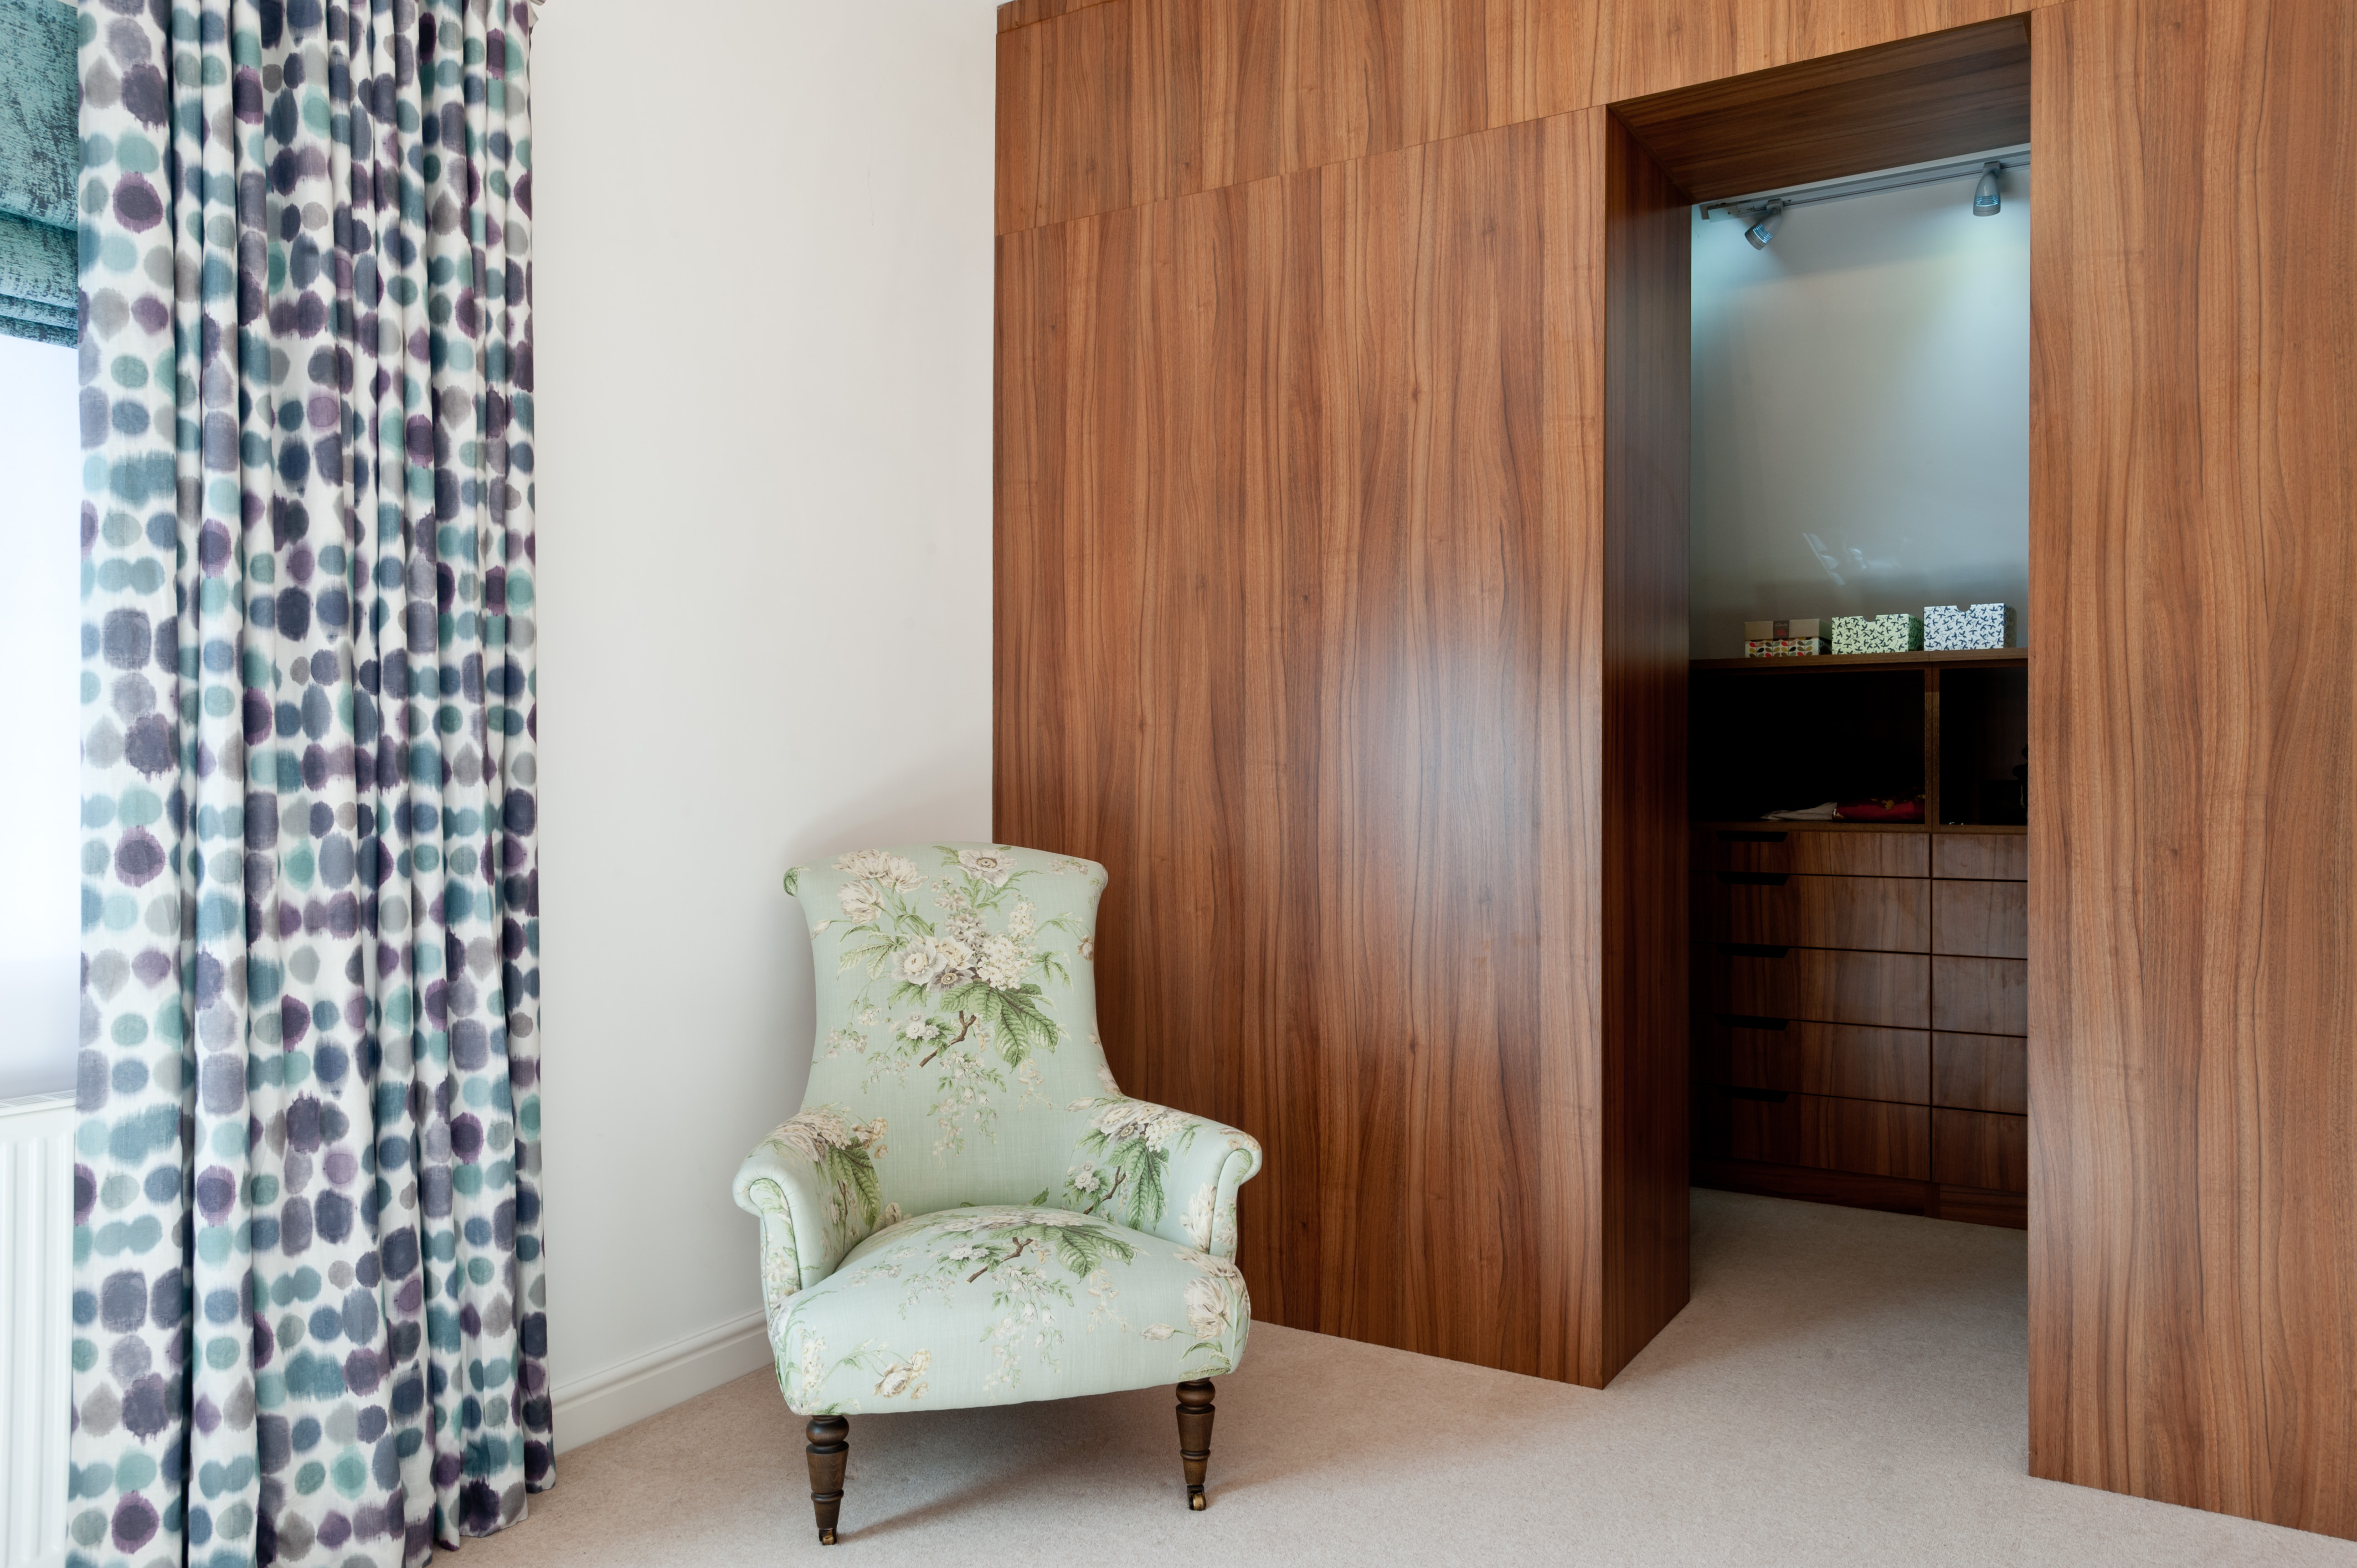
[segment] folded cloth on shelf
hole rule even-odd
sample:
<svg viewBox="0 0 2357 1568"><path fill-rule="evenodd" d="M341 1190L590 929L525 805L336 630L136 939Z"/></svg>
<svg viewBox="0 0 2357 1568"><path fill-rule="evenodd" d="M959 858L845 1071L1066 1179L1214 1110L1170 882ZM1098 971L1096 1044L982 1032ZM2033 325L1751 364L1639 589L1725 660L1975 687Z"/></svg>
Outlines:
<svg viewBox="0 0 2357 1568"><path fill-rule="evenodd" d="M1763 821L1835 821L1840 811L1836 801L1829 800L1814 807L1772 811L1764 814Z"/></svg>
<svg viewBox="0 0 2357 1568"><path fill-rule="evenodd" d="M1910 798L1881 798L1840 803L1836 814L1839 820L1857 822L1924 822L1924 804L1921 796Z"/></svg>

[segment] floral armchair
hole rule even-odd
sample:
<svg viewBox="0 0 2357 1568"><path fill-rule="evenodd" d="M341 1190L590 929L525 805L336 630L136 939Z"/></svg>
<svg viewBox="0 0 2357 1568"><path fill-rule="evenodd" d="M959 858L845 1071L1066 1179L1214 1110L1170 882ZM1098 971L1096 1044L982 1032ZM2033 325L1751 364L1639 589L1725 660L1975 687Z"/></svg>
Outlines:
<svg viewBox="0 0 2357 1568"><path fill-rule="evenodd" d="M856 852L786 876L809 921L815 956L818 1029L804 1107L746 1158L733 1186L737 1203L759 1218L761 1273L776 1372L789 1407L808 1418L809 1466L820 1541L835 1541L851 1413L1009 1403L1174 1384L1189 1507L1200 1510L1213 1411L1211 1378L1238 1365L1249 1326L1249 1300L1234 1257L1236 1190L1261 1166L1260 1147L1246 1133L1120 1094L1095 1034L1092 931L1106 871L1091 861L969 843Z"/></svg>

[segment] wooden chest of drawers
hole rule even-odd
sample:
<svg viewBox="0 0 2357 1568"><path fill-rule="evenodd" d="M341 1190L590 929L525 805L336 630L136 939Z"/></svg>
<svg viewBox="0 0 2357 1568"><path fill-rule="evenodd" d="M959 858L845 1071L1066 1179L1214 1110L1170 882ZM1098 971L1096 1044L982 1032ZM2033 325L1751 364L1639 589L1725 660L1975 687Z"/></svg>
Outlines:
<svg viewBox="0 0 2357 1568"><path fill-rule="evenodd" d="M1800 827L1699 831L1694 848L1695 1179L1701 1183L2003 1224L2026 1224L2027 838L2021 833Z"/></svg>

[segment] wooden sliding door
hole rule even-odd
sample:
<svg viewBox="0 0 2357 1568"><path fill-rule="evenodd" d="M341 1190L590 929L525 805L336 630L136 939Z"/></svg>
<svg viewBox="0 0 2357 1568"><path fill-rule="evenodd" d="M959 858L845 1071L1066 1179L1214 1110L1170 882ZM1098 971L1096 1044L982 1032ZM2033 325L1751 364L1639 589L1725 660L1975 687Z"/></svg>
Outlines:
<svg viewBox="0 0 2357 1568"><path fill-rule="evenodd" d="M2357 1535L2357 722L2349 652L2357 643L2357 9L2345 4L2077 0L2036 13L2032 578L2041 644L2031 686L2031 1469L2037 1474L2345 1536Z"/></svg>
<svg viewBox="0 0 2357 1568"><path fill-rule="evenodd" d="M1261 1316L1555 1379L1604 1382L1684 1301L1682 800L1619 780L1683 777L1685 240L1684 201L1599 109L1007 235L1000 251L997 832L1004 839L1099 857L1114 870L1096 955L1106 1047L1130 1091L1226 1118L1264 1139L1270 1167L1245 1193L1243 1262ZM1606 247L1636 247L1662 291L1623 284L1632 349L1607 371ZM1608 382L1645 417L1608 422ZM1608 896L1640 916L1606 925Z"/></svg>

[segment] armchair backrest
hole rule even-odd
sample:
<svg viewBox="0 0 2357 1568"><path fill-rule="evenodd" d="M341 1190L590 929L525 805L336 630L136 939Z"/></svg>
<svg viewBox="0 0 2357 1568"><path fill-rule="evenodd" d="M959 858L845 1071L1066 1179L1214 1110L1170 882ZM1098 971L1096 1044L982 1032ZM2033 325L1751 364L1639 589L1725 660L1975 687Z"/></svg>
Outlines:
<svg viewBox="0 0 2357 1568"><path fill-rule="evenodd" d="M1117 1096L1096 1031L1092 934L1106 870L1084 859L969 842L859 851L789 873L785 883L808 918L813 947L817 1016L811 1074L802 1112L773 1135L821 1168L831 1242L846 1246L895 1219L964 1204L1064 1203L1077 1112Z"/></svg>

